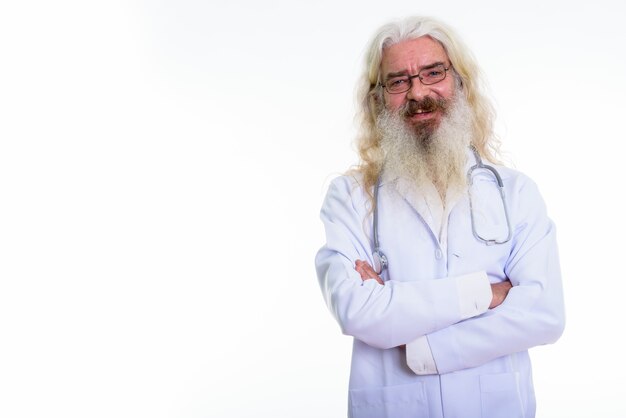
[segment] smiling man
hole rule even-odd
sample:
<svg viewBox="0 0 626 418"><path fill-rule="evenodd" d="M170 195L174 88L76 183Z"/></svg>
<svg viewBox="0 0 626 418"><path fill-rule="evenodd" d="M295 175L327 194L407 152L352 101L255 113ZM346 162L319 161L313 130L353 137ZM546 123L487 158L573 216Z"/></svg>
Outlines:
<svg viewBox="0 0 626 418"><path fill-rule="evenodd" d="M556 341L564 329L564 311L555 230L535 183L517 171L497 165L497 147L492 130L493 112L481 89L479 71L470 53L448 26L429 18L410 18L381 27L370 44L359 89L361 132L357 142L361 161L358 168L332 181L321 212L328 240L316 256L317 273L324 298L344 333L354 337L349 395L349 416L354 418L451 417L527 418L535 416L535 401L528 348Z"/></svg>

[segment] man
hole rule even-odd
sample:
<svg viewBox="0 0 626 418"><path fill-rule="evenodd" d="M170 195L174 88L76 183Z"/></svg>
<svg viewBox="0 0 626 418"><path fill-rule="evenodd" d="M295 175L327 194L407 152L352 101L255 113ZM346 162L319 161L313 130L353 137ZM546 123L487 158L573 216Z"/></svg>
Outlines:
<svg viewBox="0 0 626 418"><path fill-rule="evenodd" d="M358 146L361 162L358 168L332 182L321 212L328 240L315 259L322 295L345 334L354 336L349 395L349 416L381 418L424 417L497 418L534 417L535 403L528 348L557 341L564 328L564 310L555 231L535 184L523 174L502 166L484 166L482 160L496 163L497 146L492 131L493 110L481 91L479 71L468 50L448 27L430 18L412 18L382 27L370 44L359 92L362 121Z"/></svg>

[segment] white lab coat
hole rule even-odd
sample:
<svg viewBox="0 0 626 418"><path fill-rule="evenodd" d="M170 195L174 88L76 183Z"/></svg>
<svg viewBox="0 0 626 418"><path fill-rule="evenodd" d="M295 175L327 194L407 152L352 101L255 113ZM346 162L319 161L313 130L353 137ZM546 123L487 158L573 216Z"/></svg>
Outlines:
<svg viewBox="0 0 626 418"><path fill-rule="evenodd" d="M418 196L400 195L397 180L383 178L379 194L379 233L380 247L389 260L389 269L383 273L384 286L370 280L363 282L354 268L357 259L373 262L372 216L370 199L357 178L343 175L332 182L321 211L327 241L317 254L316 265L321 290L328 306L345 334L354 337L349 390L349 416L355 418L454 418L526 418L535 416L535 401L528 348L556 341L563 332L564 312L560 272L554 225L547 217L545 206L535 184L523 174L505 167L497 167L504 183L514 237L507 244L488 246L476 239L472 232L467 194L462 196L450 212L444 246L438 241L438 231L432 231L424 218L424 207ZM492 284L510 278L513 287L501 306L464 321L459 312L458 276L484 270ZM479 230L486 235L507 233L494 177L476 175L472 198ZM439 374L417 375L407 367L404 345L426 334Z"/></svg>

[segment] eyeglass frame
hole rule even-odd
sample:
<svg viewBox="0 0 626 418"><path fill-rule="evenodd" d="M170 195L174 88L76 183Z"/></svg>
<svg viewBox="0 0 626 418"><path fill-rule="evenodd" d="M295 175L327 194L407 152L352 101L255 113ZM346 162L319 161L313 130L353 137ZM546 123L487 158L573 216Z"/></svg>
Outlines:
<svg viewBox="0 0 626 418"><path fill-rule="evenodd" d="M381 82L377 85L385 90L390 94L400 94L408 92L413 86L413 79L417 77L422 85L433 85L438 83L446 79L448 71L453 68L453 65L450 63L447 69L443 63L435 63L437 64L430 65L423 68L415 75L409 75L393 77L393 78L402 77L408 77L408 87L406 90L397 92L391 92L386 85L386 83ZM443 78L432 83L424 83L423 78L419 75L424 71L428 71L439 66L443 67L444 73Z"/></svg>

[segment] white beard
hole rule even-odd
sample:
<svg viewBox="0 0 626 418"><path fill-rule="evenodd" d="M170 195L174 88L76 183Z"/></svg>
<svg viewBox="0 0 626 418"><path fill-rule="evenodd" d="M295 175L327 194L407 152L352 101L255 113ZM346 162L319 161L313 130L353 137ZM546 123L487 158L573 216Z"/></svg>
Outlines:
<svg viewBox="0 0 626 418"><path fill-rule="evenodd" d="M420 188L430 183L434 184L442 198L449 192L460 192L466 189L467 183L465 169L468 148L471 143L472 135L472 112L463 93L459 92L446 110L438 126L432 132L416 127L412 127L402 118L400 110L393 113L385 109L377 119L377 126L382 136L381 146L385 156L384 171L386 175L408 179L415 187Z"/></svg>

